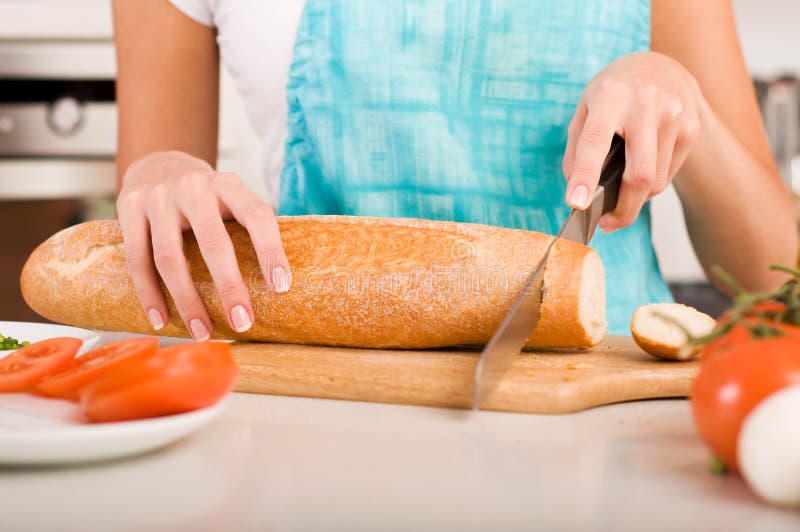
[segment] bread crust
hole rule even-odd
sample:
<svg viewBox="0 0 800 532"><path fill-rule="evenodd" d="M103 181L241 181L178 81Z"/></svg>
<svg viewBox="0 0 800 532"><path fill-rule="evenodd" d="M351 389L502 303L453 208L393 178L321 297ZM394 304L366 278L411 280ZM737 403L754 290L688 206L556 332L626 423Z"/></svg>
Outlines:
<svg viewBox="0 0 800 532"><path fill-rule="evenodd" d="M686 305L675 303L659 303L655 304L648 304L640 306L634 313L631 319L630 326L631 335L638 346L647 353L655 357L668 360L681 361L690 360L697 357L701 352L701 346L694 346L687 343L682 343L676 344L667 342L662 339L650 337L636 326L638 320L642 319L642 313L654 308L662 306L677 306L687 308L691 308L696 311L698 316L702 316L707 322L709 329L713 328L717 324L715 319Z"/></svg>
<svg viewBox="0 0 800 532"><path fill-rule="evenodd" d="M694 358L700 353L700 348L684 348L680 346L674 346L658 342L639 335L634 331L632 331L632 336L636 344L645 352L655 357L669 360L684 361Z"/></svg>
<svg viewBox="0 0 800 532"><path fill-rule="evenodd" d="M240 269L250 292L256 320L251 330L239 334L231 329L192 232L184 232L184 251L191 274L214 326L214 337L248 341L261 341L377 348L427 348L460 345L482 345L491 337L552 237L540 233L473 224L404 219L314 215L278 218L281 235L292 272L292 288L284 294L273 293L265 282L247 231L234 221L225 224L235 248ZM162 283L169 311L169 324L155 333L139 303L126 268L121 231L116 220L91 221L61 231L39 246L30 256L21 275L22 296L33 310L49 320L88 328L188 337L189 333L179 317L169 294ZM602 268L597 260L586 260L595 251L570 241L558 241L553 248L544 273L541 318L526 347L530 348L587 348L599 342L605 336L580 321L581 282L587 268Z"/></svg>

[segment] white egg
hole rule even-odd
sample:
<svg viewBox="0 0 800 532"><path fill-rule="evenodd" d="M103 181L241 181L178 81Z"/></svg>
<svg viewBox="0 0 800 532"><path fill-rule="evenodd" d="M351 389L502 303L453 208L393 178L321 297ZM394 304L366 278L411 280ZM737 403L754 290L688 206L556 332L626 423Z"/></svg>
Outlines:
<svg viewBox="0 0 800 532"><path fill-rule="evenodd" d="M800 421L800 384L782 389L771 395L757 405L745 420L738 436L738 459L741 472L750 487L762 498L768 502L782 506L800 506Z"/></svg>

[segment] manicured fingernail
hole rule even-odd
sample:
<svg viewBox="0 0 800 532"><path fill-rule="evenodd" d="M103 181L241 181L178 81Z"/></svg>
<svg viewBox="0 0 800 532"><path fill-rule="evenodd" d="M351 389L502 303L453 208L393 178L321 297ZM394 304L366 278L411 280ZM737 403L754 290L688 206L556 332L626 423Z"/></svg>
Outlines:
<svg viewBox="0 0 800 532"><path fill-rule="evenodd" d="M273 286L276 292L281 293L287 292L289 290L291 283L291 273L286 269L280 266L273 268L272 279Z"/></svg>
<svg viewBox="0 0 800 532"><path fill-rule="evenodd" d="M192 319L189 324L191 333L193 337L196 341L205 341L209 339L210 335L208 330L204 323L199 319Z"/></svg>
<svg viewBox="0 0 800 532"><path fill-rule="evenodd" d="M252 324L250 317L245 308L241 305L236 305L231 310L231 321L234 327L235 331L240 333L246 331L251 328Z"/></svg>
<svg viewBox="0 0 800 532"><path fill-rule="evenodd" d="M153 329L157 331L163 328L165 324L161 314L157 309L153 308L148 310L148 317Z"/></svg>
<svg viewBox="0 0 800 532"><path fill-rule="evenodd" d="M573 190L569 199L569 205L574 208L582 209L588 207L589 191L588 186L582 185L577 185Z"/></svg>

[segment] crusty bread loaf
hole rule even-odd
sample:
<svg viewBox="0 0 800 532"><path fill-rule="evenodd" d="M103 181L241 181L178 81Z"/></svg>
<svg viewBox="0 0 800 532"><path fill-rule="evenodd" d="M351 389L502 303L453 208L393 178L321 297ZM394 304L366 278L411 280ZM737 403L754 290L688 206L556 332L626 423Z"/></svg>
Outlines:
<svg viewBox="0 0 800 532"><path fill-rule="evenodd" d="M241 335L230 328L213 283L191 231L184 234L184 250L193 279L213 321L215 338L361 347L423 348L485 344L497 327L552 237L538 233L480 225L417 220L335 216L279 217L280 231L293 275L291 290L280 295L270 290L263 278L247 231L235 222L226 222L254 306L255 324ZM155 334L138 302L126 268L121 231L116 220L89 222L63 230L39 246L31 255L22 272L21 285L23 296L32 309L50 320L87 328ZM544 273L540 320L526 346L533 348L584 348L597 344L606 335L604 271L598 255L590 248L564 240L555 244ZM165 289L170 315L169 324L156 334L189 337Z"/></svg>

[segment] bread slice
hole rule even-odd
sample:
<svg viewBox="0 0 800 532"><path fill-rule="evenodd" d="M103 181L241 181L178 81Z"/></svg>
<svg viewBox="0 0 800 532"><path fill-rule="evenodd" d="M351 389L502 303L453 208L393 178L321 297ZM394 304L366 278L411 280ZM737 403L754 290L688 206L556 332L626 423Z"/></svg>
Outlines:
<svg viewBox="0 0 800 532"><path fill-rule="evenodd" d="M421 220L336 216L278 217L281 235L294 279L290 291L278 295L266 284L247 230L235 222L225 222L253 303L255 319L252 329L239 334L230 327L215 286L191 231L184 233L184 252L190 272L213 323L214 337L239 340L381 348L426 348L459 345L482 345L489 340L553 237L542 233L472 224ZM21 285L23 296L32 309L50 320L88 328L155 334L139 304L126 267L121 231L116 220L87 222L55 234L32 253L22 272ZM601 259L591 248L562 239L554 245L544 271L540 319L526 346L530 348L587 348L600 342L605 334L605 283ZM170 321L157 335L189 336L164 285Z"/></svg>
<svg viewBox="0 0 800 532"><path fill-rule="evenodd" d="M690 333L692 337L702 336L709 333L716 325L714 318L697 310L692 307L676 303L658 303L640 306L635 312L631 320L630 329L634 340L644 351L653 356L660 358L674 360L688 360L698 355L701 348L689 344L686 332L673 322L678 323Z"/></svg>

